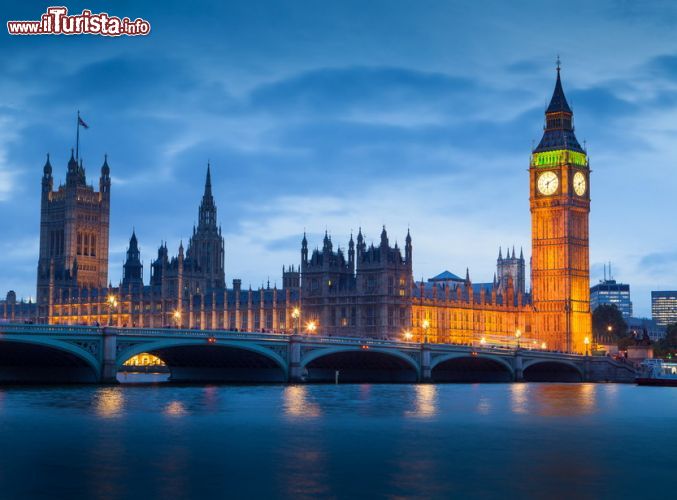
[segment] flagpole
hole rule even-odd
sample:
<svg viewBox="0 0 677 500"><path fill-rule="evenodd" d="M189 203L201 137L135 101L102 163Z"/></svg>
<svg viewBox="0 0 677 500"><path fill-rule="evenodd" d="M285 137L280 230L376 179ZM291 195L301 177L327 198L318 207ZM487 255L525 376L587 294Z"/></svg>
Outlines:
<svg viewBox="0 0 677 500"><path fill-rule="evenodd" d="M80 120L79 109L77 112L77 122L76 141L76 162L79 158L79 134Z"/></svg>

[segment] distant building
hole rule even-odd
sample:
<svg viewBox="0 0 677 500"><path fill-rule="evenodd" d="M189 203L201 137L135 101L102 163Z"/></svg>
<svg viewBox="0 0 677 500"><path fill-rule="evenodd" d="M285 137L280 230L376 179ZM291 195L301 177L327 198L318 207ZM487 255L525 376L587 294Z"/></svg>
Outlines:
<svg viewBox="0 0 677 500"><path fill-rule="evenodd" d="M666 327L670 324L677 323L677 291L651 291L652 307L652 317L658 326Z"/></svg>
<svg viewBox="0 0 677 500"><path fill-rule="evenodd" d="M632 316L632 303L630 297L630 284L617 283L614 279L606 279L590 288L590 292L591 308L593 312L599 305L610 304L614 305L619 309L626 320Z"/></svg>
<svg viewBox="0 0 677 500"><path fill-rule="evenodd" d="M0 321L4 320L14 322L34 322L37 309L36 303L29 299L28 301L22 300L17 300L16 293L11 289L7 294L5 299L0 301Z"/></svg>

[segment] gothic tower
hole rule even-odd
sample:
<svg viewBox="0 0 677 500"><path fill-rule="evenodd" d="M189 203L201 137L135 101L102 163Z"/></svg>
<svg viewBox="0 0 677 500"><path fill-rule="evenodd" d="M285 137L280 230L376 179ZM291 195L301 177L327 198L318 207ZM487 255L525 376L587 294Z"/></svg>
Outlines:
<svg viewBox="0 0 677 500"><path fill-rule="evenodd" d="M204 192L199 209L199 219L197 229L194 229L186 251L186 259L193 268L194 283L190 284L189 288L193 291L199 290L203 293L212 290L225 288L224 258L224 240L222 236L221 228L217 225L217 211L212 192L210 167L208 163Z"/></svg>
<svg viewBox="0 0 677 500"><path fill-rule="evenodd" d="M562 87L558 61L556 85L551 101L545 113L545 125L543 137L532 153L530 168L530 205L532 217L532 294L534 310L534 336L547 343L548 349L585 353L584 339L591 336L591 319L589 295L589 226L588 222L590 206L589 185L589 164L586 152L581 148L574 134L573 113L567 102Z"/></svg>
<svg viewBox="0 0 677 500"><path fill-rule="evenodd" d="M143 285L143 266L140 257L140 252L138 246L138 241L134 230L133 231L126 254L126 260L123 269L123 278L122 282L123 286L128 287L134 286L138 287Z"/></svg>
<svg viewBox="0 0 677 500"><path fill-rule="evenodd" d="M66 288L106 287L108 278L108 251L111 178L106 156L102 165L98 192L86 182L85 169L81 159L78 163L72 152L67 168L66 183L53 190L52 166L48 155L43 171L41 199L40 239L37 284L38 321L46 323L51 315L52 304L60 291Z"/></svg>

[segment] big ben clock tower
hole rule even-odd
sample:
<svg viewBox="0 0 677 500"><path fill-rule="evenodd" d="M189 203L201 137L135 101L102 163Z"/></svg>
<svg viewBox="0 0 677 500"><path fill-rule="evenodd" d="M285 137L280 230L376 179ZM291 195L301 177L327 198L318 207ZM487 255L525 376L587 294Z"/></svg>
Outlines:
<svg viewBox="0 0 677 500"><path fill-rule="evenodd" d="M551 101L545 113L545 127L542 139L532 153L530 168L530 205L532 217L532 295L534 311L533 334L547 345L548 349L586 353L586 338L591 339L591 320L589 286L589 219L590 201L589 165L586 152L581 148L574 134L573 115L563 92L558 61L556 85Z"/></svg>

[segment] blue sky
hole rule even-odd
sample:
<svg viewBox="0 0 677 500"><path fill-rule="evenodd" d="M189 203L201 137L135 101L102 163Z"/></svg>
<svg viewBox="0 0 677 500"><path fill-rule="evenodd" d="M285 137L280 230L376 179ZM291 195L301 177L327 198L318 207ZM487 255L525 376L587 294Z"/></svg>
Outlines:
<svg viewBox="0 0 677 500"><path fill-rule="evenodd" d="M530 254L530 225L527 170L531 145L541 137L544 109L554 86L554 60L560 54L565 92L573 108L578 139L587 141L592 170L591 259L593 283L602 277L603 262L611 261L616 279L631 283L636 314L650 315L650 289L677 288L677 236L673 220L677 155L677 4L670 2L590 1L551 2L355 1L327 2L317 1L163 2L66 2L71 13L84 9L149 20L153 31L149 37L112 38L85 36L0 37L0 250L5 264L0 268L0 291L15 289L20 296L34 296L38 244L40 176L46 152L51 152L56 182L65 178L66 163L75 140L75 113L78 108L91 128L82 133L81 150L89 180L95 182L106 152L113 176L111 226L110 278L119 281L124 252L134 226L138 235L146 272L160 242L166 240L173 254L196 220L207 161L211 160L215 195L226 241L226 275L257 286L268 279L279 284L282 265L299 263L302 230L307 229L311 246L319 245L326 227L335 243L345 246L351 230L362 227L368 240L377 239L384 223L392 240L403 241L409 226L413 236L415 277L428 277L445 269L462 274L468 266L474 281L491 280L499 245L521 246ZM4 19L38 19L50 2L2 2Z"/></svg>

